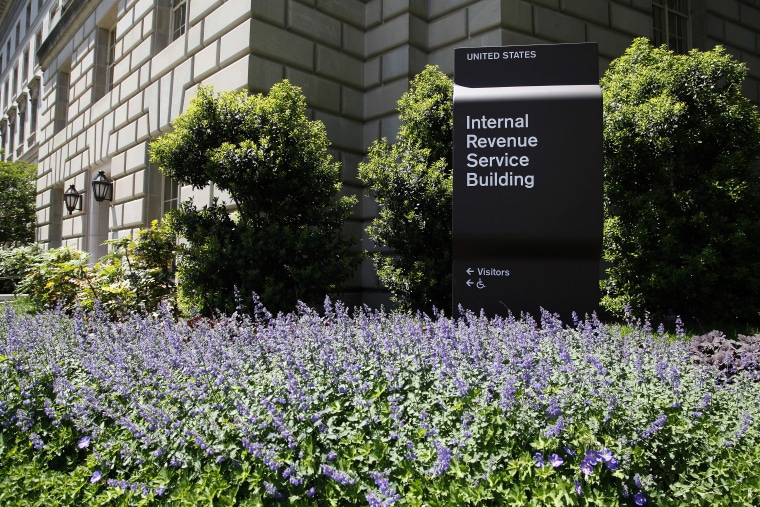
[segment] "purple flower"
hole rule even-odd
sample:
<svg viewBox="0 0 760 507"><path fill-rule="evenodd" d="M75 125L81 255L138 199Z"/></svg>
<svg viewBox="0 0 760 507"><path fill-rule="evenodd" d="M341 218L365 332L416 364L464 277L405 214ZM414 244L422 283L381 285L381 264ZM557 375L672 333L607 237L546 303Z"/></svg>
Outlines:
<svg viewBox="0 0 760 507"><path fill-rule="evenodd" d="M441 476L448 470L450 466L451 454L451 450L443 444L438 441L435 443L438 454L438 456L435 464L433 468L433 474L436 476Z"/></svg>
<svg viewBox="0 0 760 507"><path fill-rule="evenodd" d="M40 450L44 448L45 444L40 435L35 433L30 436L30 438L32 442L34 450Z"/></svg>
<svg viewBox="0 0 760 507"><path fill-rule="evenodd" d="M322 464L321 467L322 473L332 479L339 484L344 486L349 485L353 485L355 481L346 473L342 471L336 469L330 466Z"/></svg>
<svg viewBox="0 0 760 507"><path fill-rule="evenodd" d="M272 484L267 481L263 481L264 486L266 491L269 496L277 498L281 496L276 486Z"/></svg>
<svg viewBox="0 0 760 507"><path fill-rule="evenodd" d="M581 461L580 466L580 470L587 476L592 474L594 470L594 465L586 459L585 458Z"/></svg>
<svg viewBox="0 0 760 507"><path fill-rule="evenodd" d="M582 495L582 489L581 485L579 481L575 480L574 482L575 486L575 490L577 495L580 496Z"/></svg>
<svg viewBox="0 0 760 507"><path fill-rule="evenodd" d="M535 462L535 466L538 468L542 468L544 465L544 459L541 453L538 453L534 454L533 458Z"/></svg>
<svg viewBox="0 0 760 507"><path fill-rule="evenodd" d="M83 436L78 442L77 447L80 449L88 448L92 437L88 436Z"/></svg>
<svg viewBox="0 0 760 507"><path fill-rule="evenodd" d="M388 497L391 497L395 495L395 489L391 486L389 481L388 472L383 473L375 471L369 473L378 489L382 494Z"/></svg>
<svg viewBox="0 0 760 507"><path fill-rule="evenodd" d="M554 418L558 417L562 415L562 410L556 401L547 406L546 413L547 418Z"/></svg>
<svg viewBox="0 0 760 507"><path fill-rule="evenodd" d="M645 496L640 492L639 492L634 495L634 501L636 505L641 506L645 504L647 500Z"/></svg>
<svg viewBox="0 0 760 507"><path fill-rule="evenodd" d="M617 459L615 458L610 450L606 448L602 448L597 454L606 467L611 470L617 470L619 463Z"/></svg>
<svg viewBox="0 0 760 507"><path fill-rule="evenodd" d="M99 481L101 479L102 475L102 471L98 470L94 471L90 479L90 483L94 483Z"/></svg>
<svg viewBox="0 0 760 507"><path fill-rule="evenodd" d="M564 460L559 456L555 453L556 454L552 454L549 458L549 462L553 468L557 468L561 466L564 462Z"/></svg>
<svg viewBox="0 0 760 507"><path fill-rule="evenodd" d="M587 450L585 456L584 461L587 461L592 467L597 465L602 459L601 455L597 451L591 450Z"/></svg>
<svg viewBox="0 0 760 507"><path fill-rule="evenodd" d="M372 492L368 492L364 495L370 507L383 507L383 503L381 499L376 495Z"/></svg>
<svg viewBox="0 0 760 507"><path fill-rule="evenodd" d="M547 427L545 431L545 437L550 438L558 437L561 433L565 426L565 422L564 418L561 414L556 420L554 424Z"/></svg>

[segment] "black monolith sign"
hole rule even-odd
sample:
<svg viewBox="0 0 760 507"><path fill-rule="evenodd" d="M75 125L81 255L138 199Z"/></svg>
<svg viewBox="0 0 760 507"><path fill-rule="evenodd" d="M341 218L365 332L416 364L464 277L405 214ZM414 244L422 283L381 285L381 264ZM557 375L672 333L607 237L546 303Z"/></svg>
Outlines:
<svg viewBox="0 0 760 507"><path fill-rule="evenodd" d="M453 196L453 305L490 315L527 312L537 317L541 307L568 320L573 310L581 316L598 308L603 216L602 98L599 83L597 46L593 43L455 49Z"/></svg>

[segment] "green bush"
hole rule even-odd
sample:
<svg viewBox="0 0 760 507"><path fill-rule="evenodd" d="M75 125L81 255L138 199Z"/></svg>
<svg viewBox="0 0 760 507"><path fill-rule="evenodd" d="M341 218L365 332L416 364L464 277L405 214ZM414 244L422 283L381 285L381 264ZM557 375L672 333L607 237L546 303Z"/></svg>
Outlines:
<svg viewBox="0 0 760 507"><path fill-rule="evenodd" d="M167 175L198 188L213 184L230 195L237 212L231 216L226 206L217 202L200 210L190 201L169 214L168 223L185 241L178 263L181 306L208 314L218 311L229 312L248 305L250 295L255 291L272 311L293 309L299 300L315 304L349 277L362 255L343 234L343 226L356 199L348 196L336 197L341 188L339 165L327 152L329 144L323 123L307 119L305 99L299 87L284 81L273 86L267 96L242 92L222 92L217 95L211 88L201 87L185 113L173 120L174 131L151 143L151 157Z"/></svg>
<svg viewBox="0 0 760 507"><path fill-rule="evenodd" d="M58 307L71 313L78 307L91 311L97 303L111 318L118 318L135 311L142 310L154 312L164 300L174 305L175 297L173 263L175 249L174 236L154 221L149 229L140 230L133 236L107 241L112 247L111 251L97 262L91 265L89 254L70 247L65 247L43 251L38 249L17 287L15 293L27 295L27 307L30 311L37 312Z"/></svg>
<svg viewBox="0 0 760 507"><path fill-rule="evenodd" d="M739 319L744 323L758 320L760 285L760 180L757 161L760 151L760 113L740 92L747 69L719 47L707 52L692 51L687 55L677 55L663 47L653 48L646 39L636 39L624 55L613 62L602 80L604 105L605 203L604 256L610 263L603 285L603 306L620 316L628 306L640 314L647 310L654 316L682 315L716 323Z"/></svg>
<svg viewBox="0 0 760 507"><path fill-rule="evenodd" d="M390 290L394 302L403 310L430 310L433 306L448 310L451 305L451 238L453 98L453 82L436 67L428 66L410 82L410 88L397 103L401 122L396 142L391 144L384 138L373 143L369 150L368 161L359 165L359 176L366 184L368 192L380 205L379 214L368 229L369 235L377 245L390 248L390 255L382 251L372 254L380 281Z"/></svg>
<svg viewBox="0 0 760 507"><path fill-rule="evenodd" d="M6 249L0 247L0 293L5 294L10 294L15 292L16 286L23 276L27 274L31 266L37 262L42 254L42 251L38 245L34 243L26 246Z"/></svg>
<svg viewBox="0 0 760 507"><path fill-rule="evenodd" d="M88 267L89 254L70 247L63 247L43 251L38 261L34 263L16 287L16 294L27 294L32 311L38 312L59 306L70 311L86 300L93 301L94 290L89 284Z"/></svg>
<svg viewBox="0 0 760 507"><path fill-rule="evenodd" d="M95 264L93 271L93 284L96 288L98 299L112 315L117 315L131 312L141 309L154 313L164 301L176 307L176 292L174 263L177 250L175 235L163 224L153 221L150 228L142 229L131 235L115 240L106 241L111 250Z"/></svg>

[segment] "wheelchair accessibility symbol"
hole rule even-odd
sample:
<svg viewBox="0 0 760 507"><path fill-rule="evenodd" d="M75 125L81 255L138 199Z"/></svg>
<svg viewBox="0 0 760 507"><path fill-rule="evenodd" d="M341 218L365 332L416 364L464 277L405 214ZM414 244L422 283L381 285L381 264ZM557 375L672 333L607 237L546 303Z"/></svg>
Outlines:
<svg viewBox="0 0 760 507"><path fill-rule="evenodd" d="M472 287L474 284L478 289L482 289L486 287L486 286L482 280L482 278L479 278L477 282L473 282L470 278L465 282L468 287Z"/></svg>

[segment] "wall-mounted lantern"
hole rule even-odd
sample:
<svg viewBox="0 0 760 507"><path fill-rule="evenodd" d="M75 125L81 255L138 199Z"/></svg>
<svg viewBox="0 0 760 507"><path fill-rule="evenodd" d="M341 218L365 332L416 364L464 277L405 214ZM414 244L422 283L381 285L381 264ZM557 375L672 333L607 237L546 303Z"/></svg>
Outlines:
<svg viewBox="0 0 760 507"><path fill-rule="evenodd" d="M105 175L104 171L101 170L92 181L92 186L94 197L97 202L101 202L105 200L112 201L113 195L113 183L109 181Z"/></svg>
<svg viewBox="0 0 760 507"><path fill-rule="evenodd" d="M75 210L82 211L82 201L83 199L72 183L69 188L64 192L64 198L65 204L70 216Z"/></svg>

